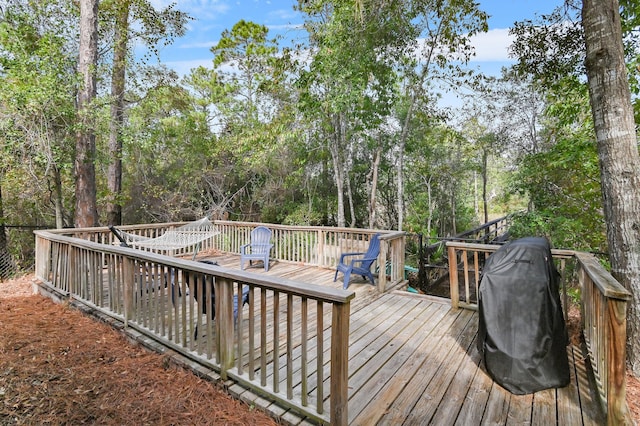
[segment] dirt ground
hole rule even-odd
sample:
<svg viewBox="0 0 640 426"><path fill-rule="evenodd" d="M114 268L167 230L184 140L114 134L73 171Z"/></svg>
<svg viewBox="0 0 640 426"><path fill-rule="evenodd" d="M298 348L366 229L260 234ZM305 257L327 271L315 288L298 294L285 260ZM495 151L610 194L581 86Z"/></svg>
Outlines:
<svg viewBox="0 0 640 426"><path fill-rule="evenodd" d="M0 283L0 425L81 424L117 425L134 423L142 425L276 425L277 423L265 413L234 399L218 386L174 364L165 356L151 352L130 342L118 331L65 305L58 305L43 297L32 295L32 276L27 276ZM636 423L640 425L640 380L627 373L627 401ZM569 325L580 322L570 313Z"/></svg>
<svg viewBox="0 0 640 426"><path fill-rule="evenodd" d="M275 421L263 412L233 398L218 385L198 377L191 372L172 363L169 358L132 343L118 331L67 306L54 303L47 298L32 295L31 277L27 276L7 282L0 282L0 425L36 425L89 424L112 425L132 424L147 425L277 425Z"/></svg>

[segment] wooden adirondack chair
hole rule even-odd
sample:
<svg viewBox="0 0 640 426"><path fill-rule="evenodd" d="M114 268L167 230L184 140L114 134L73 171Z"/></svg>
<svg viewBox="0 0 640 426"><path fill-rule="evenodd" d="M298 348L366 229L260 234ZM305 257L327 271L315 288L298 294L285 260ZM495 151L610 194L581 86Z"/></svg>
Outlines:
<svg viewBox="0 0 640 426"><path fill-rule="evenodd" d="M368 278L374 286L375 284L374 278L371 271L371 267L378 257L380 250L379 234L376 234L371 238L367 252L363 253L342 253L334 277L334 283L337 279L338 272L344 273L343 286L344 290L348 288L350 277L352 273L360 275L365 279ZM346 258L352 258L348 263L344 262Z"/></svg>
<svg viewBox="0 0 640 426"><path fill-rule="evenodd" d="M241 269L244 270L244 264L247 259L251 267L253 260L263 260L265 271L268 271L269 265L269 258L271 249L274 245L270 243L272 233L270 229L264 226L259 226L251 231L251 243L240 246L241 256Z"/></svg>

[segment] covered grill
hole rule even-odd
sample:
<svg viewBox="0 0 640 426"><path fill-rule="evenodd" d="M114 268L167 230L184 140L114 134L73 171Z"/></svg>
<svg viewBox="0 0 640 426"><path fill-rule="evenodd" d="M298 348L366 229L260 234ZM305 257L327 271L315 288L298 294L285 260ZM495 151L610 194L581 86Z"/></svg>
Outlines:
<svg viewBox="0 0 640 426"><path fill-rule="evenodd" d="M478 348L482 356L486 370L496 383L515 394L528 394L545 389L563 387L569 384L570 376L566 348L568 337L559 295L559 275L553 263L549 243L544 238L528 237L507 243L488 258L482 273L479 290L479 315Z"/></svg>

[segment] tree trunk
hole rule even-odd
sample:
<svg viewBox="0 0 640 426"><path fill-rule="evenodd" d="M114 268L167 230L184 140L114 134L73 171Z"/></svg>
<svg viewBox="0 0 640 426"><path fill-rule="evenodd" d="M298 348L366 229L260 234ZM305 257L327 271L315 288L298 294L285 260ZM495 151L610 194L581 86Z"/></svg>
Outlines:
<svg viewBox="0 0 640 426"><path fill-rule="evenodd" d="M398 218L397 231L403 231L404 213L404 160L405 142L405 138L401 138L401 140L398 146L398 151L397 178L397 202Z"/></svg>
<svg viewBox="0 0 640 426"><path fill-rule="evenodd" d="M483 147L482 160L482 199L483 203L484 223L486 223L489 221L488 212L488 198L487 194L488 174L488 156L487 149Z"/></svg>
<svg viewBox="0 0 640 426"><path fill-rule="evenodd" d="M98 0L80 0L80 38L78 71L82 78L82 85L78 93L77 105L80 123L76 138L75 176L76 180L75 189L76 205L74 222L76 227L91 227L97 225L96 189L95 168L95 137L91 109L93 101L96 95L97 37L97 26Z"/></svg>
<svg viewBox="0 0 640 426"><path fill-rule="evenodd" d="M337 207L337 227L345 227L346 221L345 217L344 190L345 175L344 164L342 160L342 145L343 138L342 121L340 115L333 115L331 119L333 125L332 140L328 143L330 144L329 149L331 154L334 170L334 178L336 186L338 206Z"/></svg>
<svg viewBox="0 0 640 426"><path fill-rule="evenodd" d="M322 189L330 188L329 166L327 157L323 155L322 164L322 169L321 173L322 179ZM328 197L324 196L325 197L321 197L321 206L323 215L323 219L322 223L325 225L329 225L329 217L330 217Z"/></svg>
<svg viewBox="0 0 640 426"><path fill-rule="evenodd" d="M112 102L110 116L109 153L110 161L107 174L109 194L109 200L106 206L108 225L120 225L122 221L121 193L122 189L122 142L121 131L124 121L124 103L125 81L128 35L129 1L123 1L119 6L115 27L114 55L113 59L111 89Z"/></svg>
<svg viewBox="0 0 640 426"><path fill-rule="evenodd" d="M349 205L349 209L351 218L350 222L349 227L354 228L355 228L356 224L356 216L353 196L350 179L350 178L347 174L346 183L347 194Z"/></svg>
<svg viewBox="0 0 640 426"><path fill-rule="evenodd" d="M456 190L455 185L452 185L451 190L451 195L450 193L451 199L451 235L456 235L457 233L457 221L456 217L457 213L456 204Z"/></svg>
<svg viewBox="0 0 640 426"><path fill-rule="evenodd" d="M369 214L369 228L374 230L376 222L376 202L379 164L380 164L382 153L382 149L379 144L374 154L374 158L372 167L370 175L370 192L368 208Z"/></svg>
<svg viewBox="0 0 640 426"><path fill-rule="evenodd" d="M612 275L632 293L632 299L628 305L627 328L627 359L636 377L640 375L640 193L640 165L634 119L624 58L618 0L583 0L582 19L586 45L586 65L591 105L596 135L601 173L604 211L607 228L607 237Z"/></svg>
<svg viewBox="0 0 640 426"><path fill-rule="evenodd" d="M55 212L56 228L61 229L65 227L64 212L63 200L62 179L59 168L54 166L52 171L53 177L53 181L55 197L54 204L55 208Z"/></svg>
<svg viewBox="0 0 640 426"><path fill-rule="evenodd" d="M473 171L473 190L474 208L474 212L475 216L479 218L480 217L480 213L478 189L478 180L477 171Z"/></svg>
<svg viewBox="0 0 640 426"><path fill-rule="evenodd" d="M427 226L427 237L430 238L432 234L432 225L434 212L435 208L435 204L432 198L432 178L431 174L426 182L427 194L428 207Z"/></svg>
<svg viewBox="0 0 640 426"><path fill-rule="evenodd" d="M8 248L6 235L5 222L3 207L2 191L1 178L0 181L0 253L8 252Z"/></svg>
<svg viewBox="0 0 640 426"><path fill-rule="evenodd" d="M410 93L408 109L403 123L398 146L397 183L397 195L398 223L397 230L402 232L404 219L404 154L407 140L409 136L410 125L416 108L417 101L422 93L422 85L426 82L429 72L432 56L435 48L431 47L428 51L417 80L414 85L409 87L407 93Z"/></svg>

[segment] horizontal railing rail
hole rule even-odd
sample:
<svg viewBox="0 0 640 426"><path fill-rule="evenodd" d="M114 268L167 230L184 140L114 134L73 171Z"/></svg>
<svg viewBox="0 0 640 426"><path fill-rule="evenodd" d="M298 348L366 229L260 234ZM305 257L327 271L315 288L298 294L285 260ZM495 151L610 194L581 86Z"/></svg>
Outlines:
<svg viewBox="0 0 640 426"><path fill-rule="evenodd" d="M122 245L120 240L116 236L108 227L95 227L91 228L75 228L53 229L47 231L57 235L63 235L90 241L102 244L115 245ZM145 238L157 238L168 232L186 224L186 222L171 222L167 223L130 225L124 225L116 227L117 230L124 231L130 234ZM198 244L181 248L173 248L165 250L159 250L153 247L137 247L141 250L163 254L175 257L192 255L195 250L211 250L215 241L215 235Z"/></svg>
<svg viewBox="0 0 640 426"><path fill-rule="evenodd" d="M191 359L219 372L223 379L231 378L256 392L295 410L318 422L336 424L347 424L348 374L348 349L350 302L355 294L347 290L328 288L270 276L222 268L214 265L119 246L110 240L107 233L84 230L68 231L61 232L36 231L36 276L49 291L81 303L123 322L126 328L132 328ZM77 237L91 235L90 239L70 238L69 233Z"/></svg>
<svg viewBox="0 0 640 426"><path fill-rule="evenodd" d="M381 234L381 248L376 267L379 271L377 286L380 291L387 291L397 287L404 282L405 242L405 232L333 227L303 226L295 226L249 222L223 221L217 220L214 224L219 234L203 242L199 249L203 251L210 250L239 254L241 246L250 242L251 231L258 226L266 226L272 230L272 241L274 245L271 255L274 260L327 268L335 268L342 252L365 252L372 236L377 233ZM105 227L56 230L52 232L105 244L119 245L119 240ZM129 233L150 238L158 237L167 231L186 224L183 222L148 225L126 225L117 228ZM173 256L185 256L193 253L194 247L187 247L183 249L164 253Z"/></svg>
<svg viewBox="0 0 640 426"><path fill-rule="evenodd" d="M450 277L450 282L451 302L454 308L462 307L468 309L477 310L477 298L479 281L484 263L490 254L497 250L502 246L494 244L481 244L447 241L448 259L448 269ZM570 250L558 250L554 249L552 252L557 269L562 274L566 268L567 261L573 259L575 252ZM566 302L566 294L564 298Z"/></svg>
<svg viewBox="0 0 640 426"><path fill-rule="evenodd" d="M440 257L443 252L446 254L446 243L450 241L480 244L494 244L506 240L507 238L512 215L506 215L483 224L473 229L462 232L452 236L435 238L436 241L423 246L423 236L418 233L418 245L419 249L418 258L418 279L421 288L426 288L432 284L444 283L448 276L447 260L445 256ZM435 239L426 237L428 242Z"/></svg>
<svg viewBox="0 0 640 426"><path fill-rule="evenodd" d="M446 237L445 240L489 244L502 237L508 232L512 215L507 215L487 222L473 229L465 231L450 237Z"/></svg>
<svg viewBox="0 0 640 426"><path fill-rule="evenodd" d="M568 262L574 262L577 272L578 284L581 290L581 311L584 336L597 387L599 399L609 425L628 424L630 420L626 399L626 311L627 303L631 298L630 292L617 282L592 254L567 250L554 250L552 255L560 273L566 270ZM452 308L477 309L477 298L479 281L486 258L498 249L499 245L472 244L459 242L447 242L448 251L451 299ZM567 307L566 286L563 284L565 316Z"/></svg>

